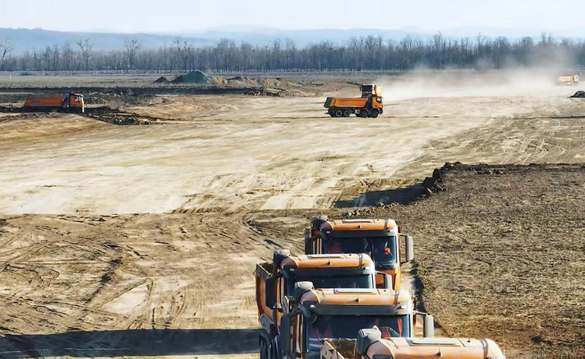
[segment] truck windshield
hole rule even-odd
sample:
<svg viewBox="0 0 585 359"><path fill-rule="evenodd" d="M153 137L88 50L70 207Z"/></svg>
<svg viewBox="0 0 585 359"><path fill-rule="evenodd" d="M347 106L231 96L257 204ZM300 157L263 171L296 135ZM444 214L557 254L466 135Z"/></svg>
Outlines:
<svg viewBox="0 0 585 359"><path fill-rule="evenodd" d="M327 276L318 277L316 276L309 276L305 277L301 275L295 277L294 283L289 282L287 290L288 291L287 295L291 295L294 291L294 284L297 282L308 281L312 282L315 288L320 288L324 289L331 288L365 288L367 289L375 287L371 275L335 276L335 273L331 273Z"/></svg>
<svg viewBox="0 0 585 359"><path fill-rule="evenodd" d="M407 315L397 315L393 316L319 316L315 322L308 324L306 331L307 335L308 351L320 350L323 341L327 339L349 339L356 338L357 334L360 329L376 326L380 329L383 337L410 337L409 318Z"/></svg>
<svg viewBox="0 0 585 359"><path fill-rule="evenodd" d="M397 244L396 236L382 236L384 237L354 238L339 238L331 237L326 240L327 252L328 254L351 253L367 253L375 261L377 266L391 265L396 262Z"/></svg>

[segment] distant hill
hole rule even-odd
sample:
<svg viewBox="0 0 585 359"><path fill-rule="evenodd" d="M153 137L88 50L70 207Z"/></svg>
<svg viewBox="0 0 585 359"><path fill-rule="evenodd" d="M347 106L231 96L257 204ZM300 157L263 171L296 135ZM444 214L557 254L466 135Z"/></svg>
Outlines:
<svg viewBox="0 0 585 359"><path fill-rule="evenodd" d="M239 26L241 27L226 27L175 34L125 33L90 32L66 32L37 29L14 29L0 28L0 41L8 40L16 53L20 53L25 50L40 49L48 46L69 44L74 46L77 41L88 38L93 44L95 50L109 50L122 48L127 39L137 39L143 48L155 48L167 45L178 39L187 41L197 47L215 45L222 39L228 39L238 42L245 42L255 45L269 45L275 40L292 40L299 48L322 41L329 41L335 44L346 44L352 37L379 36L386 40L400 41L406 37L423 40L431 39L434 34L417 29L384 30L380 29L324 29L302 30L283 30L277 29ZM442 32L445 36L451 38L474 37L480 34L489 37L506 36L511 40L516 40L525 35L538 37L541 32L503 29L463 28L455 28ZM557 34L551 34L558 38L568 37L573 39L584 38L573 33Z"/></svg>
<svg viewBox="0 0 585 359"><path fill-rule="evenodd" d="M119 49L123 47L126 40L131 39L137 39L143 47L150 48L158 47L169 44L177 39L186 40L197 46L209 45L213 43L204 39L191 36L150 34L139 33L135 34L84 32L64 32L39 29L12 29L0 28L0 40L8 40L15 53L20 53L26 50L37 49L41 49L49 46L70 44L73 47L78 40L89 39L97 50L106 50Z"/></svg>
<svg viewBox="0 0 585 359"><path fill-rule="evenodd" d="M243 27L239 28L222 28L214 29L202 32L195 32L189 33L189 35L207 39L207 40L218 41L223 38L238 41L244 41L253 44L260 45L269 44L278 39L283 40L288 39L293 41L296 45L301 47L323 41L328 41L338 44L344 44L352 38L357 38L369 36L379 36L386 40L392 40L399 41L408 36L412 38L421 39L428 39L432 37L432 34L425 34L424 32L400 30L362 29L320 29L298 30L283 30L267 28L263 29L259 28L250 28Z"/></svg>
<svg viewBox="0 0 585 359"><path fill-rule="evenodd" d="M0 40L8 40L15 52L20 53L26 50L41 49L49 46L69 44L73 46L80 40L89 39L93 44L95 50L109 50L122 48L127 39L137 39L143 48L154 48L169 44L177 39L185 40L198 47L217 44L221 39L228 39L238 42L247 42L254 45L267 45L276 40L291 40L300 47L326 40L339 44L347 42L350 38L370 35L381 36L386 40L390 39L399 40L407 36L418 38L427 38L431 36L408 31L365 29L339 30L332 29L316 30L300 30L292 31L273 29L248 28L244 29L233 28L217 29L198 32L175 34L155 34L137 33L131 34L119 33L83 32L67 32L38 29L14 29L0 28Z"/></svg>

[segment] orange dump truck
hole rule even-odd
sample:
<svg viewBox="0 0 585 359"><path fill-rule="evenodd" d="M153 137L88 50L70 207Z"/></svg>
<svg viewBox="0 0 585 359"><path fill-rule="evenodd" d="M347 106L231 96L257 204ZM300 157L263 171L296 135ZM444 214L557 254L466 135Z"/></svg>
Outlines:
<svg viewBox="0 0 585 359"><path fill-rule="evenodd" d="M325 342L321 349L320 359L419 359L432 358L455 359L505 359L505 355L496 343L489 339L445 338L399 338L395 337L383 338L381 331L377 328L360 330L356 340L349 340L334 342Z"/></svg>
<svg viewBox="0 0 585 359"><path fill-rule="evenodd" d="M312 219L310 227L305 230L305 254L367 253L374 260L376 269L386 274L392 278L392 287L395 291L400 289L401 265L414 260L414 244L411 236L399 233L398 227L395 221L391 219L380 220L364 219L330 220L325 216L320 216ZM404 250L401 254L400 239L404 240Z"/></svg>
<svg viewBox="0 0 585 359"><path fill-rule="evenodd" d="M64 95L29 96L24 103L24 110L31 111L49 111L72 112L76 112L83 113L85 110L85 105L83 95L71 93Z"/></svg>
<svg viewBox="0 0 585 359"><path fill-rule="evenodd" d="M260 323L265 332L265 336L270 336L276 329L282 316L282 298L294 295L295 285L299 282L311 281L317 288L345 288L374 289L377 281L381 283L380 288L385 289L389 284L390 280L383 278L376 278L377 276L388 277L384 274L376 272L373 260L367 254L344 254L291 256L289 250L278 250L274 252L272 262L259 263L256 268L256 298Z"/></svg>
<svg viewBox="0 0 585 359"><path fill-rule="evenodd" d="M375 118L382 114L384 109L383 100L380 87L376 85L362 85L361 87L362 97L356 98L328 97L325 102L324 107L328 109L328 114L332 117L349 117L353 114L362 117L368 117Z"/></svg>
<svg viewBox="0 0 585 359"><path fill-rule="evenodd" d="M570 86L579 84L580 80L580 78L578 74L563 74L558 77L557 82L558 85L563 85Z"/></svg>
<svg viewBox="0 0 585 359"><path fill-rule="evenodd" d="M335 343L340 340L355 339L360 328L376 326L388 336L407 337L413 336L415 324L415 317L423 315L425 336L432 337L434 326L432 316L415 312L412 298L409 293L389 290L355 288L345 289L314 289L312 282L296 282L294 294L283 297L281 308L281 319L278 325L269 332L263 329L260 339L260 359L298 358L303 359L319 358L323 344L328 341Z"/></svg>

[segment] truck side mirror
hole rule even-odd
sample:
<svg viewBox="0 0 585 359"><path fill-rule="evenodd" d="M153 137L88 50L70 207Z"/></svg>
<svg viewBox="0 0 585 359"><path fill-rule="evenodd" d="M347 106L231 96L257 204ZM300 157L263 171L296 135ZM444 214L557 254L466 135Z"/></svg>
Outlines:
<svg viewBox="0 0 585 359"><path fill-rule="evenodd" d="M358 333L356 348L357 353L361 356L366 357L367 351L370 346L381 339L381 333L379 329L375 328L370 328L368 329L361 329Z"/></svg>
<svg viewBox="0 0 585 359"><path fill-rule="evenodd" d="M414 259L414 241L412 237L408 234L404 236L405 238L405 262L412 262Z"/></svg>
<svg viewBox="0 0 585 359"><path fill-rule="evenodd" d="M284 259L288 258L291 254L289 250L283 249L278 249L273 252L273 263L276 267L280 267L281 264Z"/></svg>
<svg viewBox="0 0 585 359"><path fill-rule="evenodd" d="M295 299L298 301L303 294L315 288L312 282L297 282L296 284L295 282L294 293Z"/></svg>
<svg viewBox="0 0 585 359"><path fill-rule="evenodd" d="M432 315L426 314L424 315L423 330L423 336L426 338L430 338L434 337L434 330L435 332L434 323L434 319Z"/></svg>
<svg viewBox="0 0 585 359"><path fill-rule="evenodd" d="M376 289L392 289L392 278L385 273L381 272L376 272L375 278L376 282Z"/></svg>
<svg viewBox="0 0 585 359"><path fill-rule="evenodd" d="M274 309L276 305L276 278L272 277L266 279L265 284L265 302L267 307L270 308Z"/></svg>

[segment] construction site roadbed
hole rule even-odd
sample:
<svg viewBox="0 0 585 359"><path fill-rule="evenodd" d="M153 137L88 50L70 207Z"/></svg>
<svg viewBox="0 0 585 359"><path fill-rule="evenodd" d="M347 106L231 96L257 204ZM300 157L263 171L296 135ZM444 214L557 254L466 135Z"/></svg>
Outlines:
<svg viewBox="0 0 585 359"><path fill-rule="evenodd" d="M0 358L51 356L82 357L149 357L191 355L203 358L258 358L254 275L255 263L271 260L274 249L285 248L296 254L303 253L303 230L313 216L394 218L415 240L416 266L402 280L418 290L419 305L435 316L441 335L491 338L501 344L509 358L585 358L584 210L585 204L585 101L567 98L575 91L553 85L542 88L525 76L505 86L487 86L481 78L469 85L466 76L452 80L389 82L384 93L388 110L378 119L330 119L323 107L324 98L312 90L331 91L332 96L352 96L357 88L336 83L295 88L300 96L195 95L149 96L88 94L90 115L55 113L0 113L0 342ZM27 94L0 95L1 105L19 107ZM40 77L32 83L62 89L65 82ZM161 126L114 126L145 121ZM442 165L457 161L479 165ZM116 79L106 84L127 84Z"/></svg>
<svg viewBox="0 0 585 359"><path fill-rule="evenodd" d="M107 352L133 356L165 355L202 353L246 357L255 355L255 318L253 269L256 262L268 259L275 248L284 247L302 251L302 232L309 218L319 212L340 217L393 217L414 236L416 243L416 275L424 307L434 315L442 331L449 336L489 337L501 344L510 358L582 357L585 353L585 289L582 279L585 275L585 165L468 165L454 164L438 169L432 178L419 185L423 190L408 204L391 203L374 207L326 210L269 210L232 212L223 210L179 210L172 214L146 214L99 216L26 215L3 217L0 221L1 305L4 309L0 317L3 348L17 352L74 356L102 356ZM146 343L156 337L159 341L155 352ZM204 329L215 335L206 337ZM242 343L234 346L234 337ZM65 334L73 329L77 334Z"/></svg>

